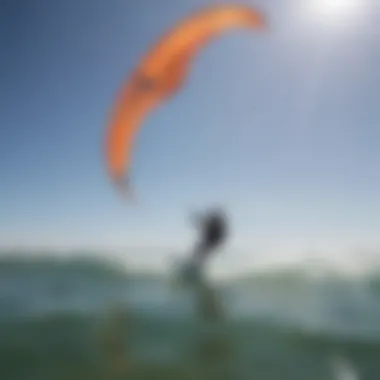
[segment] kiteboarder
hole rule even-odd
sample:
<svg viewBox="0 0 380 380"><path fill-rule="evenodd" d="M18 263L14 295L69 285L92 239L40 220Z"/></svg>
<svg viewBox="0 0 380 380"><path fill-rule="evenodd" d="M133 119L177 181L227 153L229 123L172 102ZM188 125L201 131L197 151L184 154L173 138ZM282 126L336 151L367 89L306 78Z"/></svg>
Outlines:
<svg viewBox="0 0 380 380"><path fill-rule="evenodd" d="M194 223L200 230L200 238L193 253L194 259L199 262L203 262L210 257L211 254L224 243L227 236L227 219L225 213L220 209L214 209L216 210L211 210L202 216L197 215L194 219Z"/></svg>
<svg viewBox="0 0 380 380"><path fill-rule="evenodd" d="M183 274L188 280L197 281L201 280L203 270L208 259L222 246L226 239L228 234L227 227L227 218L224 212L220 209L213 209L201 215L196 215L193 219L193 223L199 231L199 238L188 261L185 265Z"/></svg>

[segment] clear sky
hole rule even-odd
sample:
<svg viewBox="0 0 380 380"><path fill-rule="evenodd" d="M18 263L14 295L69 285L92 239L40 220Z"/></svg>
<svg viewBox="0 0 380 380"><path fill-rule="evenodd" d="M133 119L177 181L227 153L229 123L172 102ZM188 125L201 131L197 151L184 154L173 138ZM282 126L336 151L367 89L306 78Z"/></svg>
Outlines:
<svg viewBox="0 0 380 380"><path fill-rule="evenodd" d="M139 59L161 34L189 12L218 1L196 0L65 0L8 1L0 16L1 47L0 124L0 245L4 247L99 247L104 248L136 246L187 249L193 236L187 222L189 212L217 202L226 206L233 222L231 246L242 254L227 254L227 261L241 266L269 255L276 258L320 252L342 254L360 248L380 248L380 96L380 3L376 0L323 0L243 1L265 10L270 23L269 32L259 34L242 30L231 32L216 40L199 55L192 68L187 85L177 97L163 106L147 119L137 141L132 176L140 204L130 207L123 203L110 184L105 169L103 147L108 114L116 93ZM148 254L132 255L134 259L149 260ZM155 255L157 263L163 257Z"/></svg>

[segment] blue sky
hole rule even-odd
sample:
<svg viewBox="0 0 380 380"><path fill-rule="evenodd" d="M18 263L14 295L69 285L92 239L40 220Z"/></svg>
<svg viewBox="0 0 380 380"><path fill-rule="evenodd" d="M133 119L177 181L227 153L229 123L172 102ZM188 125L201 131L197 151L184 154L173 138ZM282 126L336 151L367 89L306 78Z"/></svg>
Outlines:
<svg viewBox="0 0 380 380"><path fill-rule="evenodd" d="M270 24L269 32L259 34L241 30L226 34L204 50L195 61L186 86L180 94L155 112L145 123L137 142L132 176L140 204L131 207L123 203L110 184L105 170L103 146L108 115L116 93L139 59L161 34L189 12L219 1L193 0L122 1L118 0L69 0L65 1L32 0L23 2L9 2L1 16L1 40L0 173L1 177L0 246L7 247L172 247L185 251L194 237L187 223L188 213L214 203L224 204L231 215L232 227L231 247L247 253L229 259L240 264L271 254L274 258L305 254L316 251L342 253L361 247L375 249L380 245L380 148L380 110L378 106L380 82L380 7L376 0L348 1L338 0L335 9L327 4L328 0L319 1L317 6L297 0L243 2L260 6L267 14Z"/></svg>

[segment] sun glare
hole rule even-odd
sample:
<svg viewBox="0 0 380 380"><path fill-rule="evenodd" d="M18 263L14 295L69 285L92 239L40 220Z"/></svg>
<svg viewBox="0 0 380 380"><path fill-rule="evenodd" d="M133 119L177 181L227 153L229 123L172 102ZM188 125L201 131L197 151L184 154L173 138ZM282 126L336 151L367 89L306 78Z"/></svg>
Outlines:
<svg viewBox="0 0 380 380"><path fill-rule="evenodd" d="M315 12L325 15L325 16L344 17L353 13L355 13L360 5L361 1L357 0L314 0L313 8Z"/></svg>
<svg viewBox="0 0 380 380"><path fill-rule="evenodd" d="M315 22L322 28L328 27L328 29L342 28L346 29L359 24L363 22L363 16L367 13L368 5L368 0L308 0L302 2L301 8L303 8L302 12L304 15L308 14L308 19Z"/></svg>

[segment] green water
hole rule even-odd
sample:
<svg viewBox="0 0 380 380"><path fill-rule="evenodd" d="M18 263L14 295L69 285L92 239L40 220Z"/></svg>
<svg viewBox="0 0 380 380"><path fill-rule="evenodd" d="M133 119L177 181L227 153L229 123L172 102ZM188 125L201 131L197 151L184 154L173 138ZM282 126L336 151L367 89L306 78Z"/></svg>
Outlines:
<svg viewBox="0 0 380 380"><path fill-rule="evenodd" d="M285 281L279 277L247 281L197 293L173 291L163 279L125 275L107 270L77 265L19 264L6 268L0 265L0 378L9 380L102 379L196 379L328 380L380 379L380 341L377 328L380 324L375 314L378 304L371 281L366 282L372 298L358 299L357 292L342 293L342 288L336 280L327 287L330 293L326 293L326 282L322 288L303 280ZM316 320L316 311L331 305L331 299L339 296L339 307L332 318L325 310Z"/></svg>

